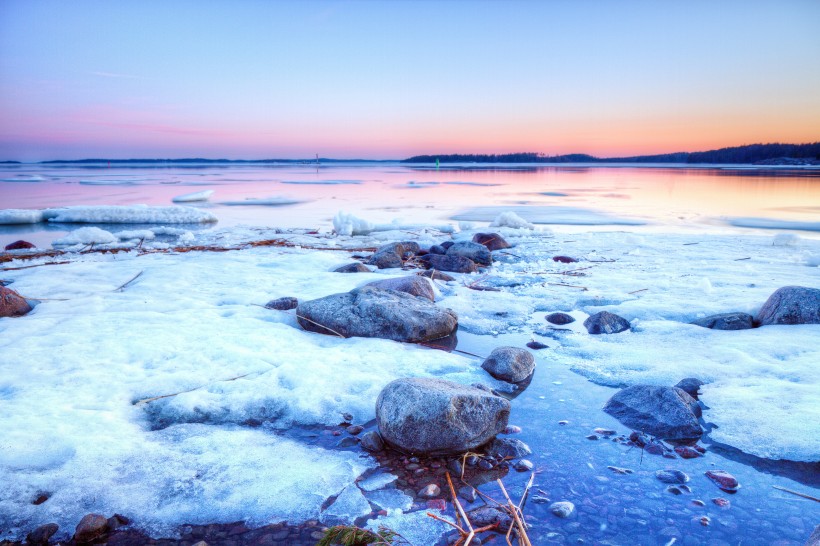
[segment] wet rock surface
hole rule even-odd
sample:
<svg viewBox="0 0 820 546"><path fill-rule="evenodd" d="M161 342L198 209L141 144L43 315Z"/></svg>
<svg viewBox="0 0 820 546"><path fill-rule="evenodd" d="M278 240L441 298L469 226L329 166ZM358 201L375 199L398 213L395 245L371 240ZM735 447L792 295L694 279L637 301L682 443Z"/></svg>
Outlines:
<svg viewBox="0 0 820 546"><path fill-rule="evenodd" d="M786 286L775 291L767 300L757 315L756 320L760 326L777 325L816 324L820 323L820 289L795 286Z"/></svg>
<svg viewBox="0 0 820 546"><path fill-rule="evenodd" d="M416 273L417 275L440 281L447 282L455 280L455 278L447 274L437 270L433 269L429 269L424 271Z"/></svg>
<svg viewBox="0 0 820 546"><path fill-rule="evenodd" d="M751 315L744 313L737 312L735 313L727 313L714 315L695 320L691 324L715 330L739 330L750 329L754 327L754 319Z"/></svg>
<svg viewBox="0 0 820 546"><path fill-rule="evenodd" d="M470 273L478 271L478 267L476 263L468 258L456 255L445 255L429 254L419 258L422 264L429 269L433 269L443 271L459 273Z"/></svg>
<svg viewBox="0 0 820 546"><path fill-rule="evenodd" d="M365 286L387 290L393 290L424 298L430 301L435 301L435 294L431 282L424 277L416 275L375 281L366 284Z"/></svg>
<svg viewBox="0 0 820 546"><path fill-rule="evenodd" d="M695 414L695 408L699 408L696 401L683 390L675 387L660 387L648 385L635 385L617 392L605 405L603 410L634 430L638 430L657 437L669 440L690 440L700 438L703 432Z"/></svg>
<svg viewBox="0 0 820 546"><path fill-rule="evenodd" d="M475 449L495 437L507 425L511 404L505 399L475 388L437 379L397 379L387 385L379 395L376 405L376 418L380 434L386 442L408 452L417 453L459 453Z"/></svg>
<svg viewBox="0 0 820 546"><path fill-rule="evenodd" d="M448 309L443 309L424 299L400 292L369 287L363 287L347 293L336 294L315 300L300 303L296 310L297 320L303 329L319 333L347 337L374 337L414 343L439 339L454 333L458 324L456 314Z"/></svg>
<svg viewBox="0 0 820 546"><path fill-rule="evenodd" d="M341 273L368 273L372 271L370 269L360 262L355 262L338 267L332 271L334 272Z"/></svg>
<svg viewBox="0 0 820 546"><path fill-rule="evenodd" d="M512 247L499 233L477 233L472 237L472 242L484 245L488 250L492 251L510 248Z"/></svg>
<svg viewBox="0 0 820 546"><path fill-rule="evenodd" d="M583 323L589 334L595 335L606 334L616 334L630 329L630 322L618 315L606 311L602 311L588 317Z"/></svg>
<svg viewBox="0 0 820 546"><path fill-rule="evenodd" d="M477 264L488 266L492 264L492 256L488 248L482 244L471 242L461 241L455 243L446 250L446 256L453 257L467 258Z"/></svg>
<svg viewBox="0 0 820 546"><path fill-rule="evenodd" d="M379 269L394 268L399 268L403 266L405 260L419 252L420 248L418 244L414 242L396 242L389 243L378 248L371 257L367 264L374 265Z"/></svg>
<svg viewBox="0 0 820 546"><path fill-rule="evenodd" d="M24 298L19 293L4 286L0 286L0 318L5 317L18 317L23 316L30 312L32 308Z"/></svg>
<svg viewBox="0 0 820 546"><path fill-rule="evenodd" d="M108 520L105 516L98 514L88 514L82 518L77 526L75 532L73 539L75 543L84 544L92 542L104 536L109 530Z"/></svg>
<svg viewBox="0 0 820 546"><path fill-rule="evenodd" d="M528 351L520 348L512 347L500 347L493 350L489 356L482 364L482 368L495 378L506 382L515 383L521 382L532 374L535 368L535 363L533 355Z"/></svg>
<svg viewBox="0 0 820 546"><path fill-rule="evenodd" d="M552 313L546 316L545 319L549 323L557 325L564 325L569 324L575 322L575 319L570 315L565 313L559 312L555 312L557 313Z"/></svg>

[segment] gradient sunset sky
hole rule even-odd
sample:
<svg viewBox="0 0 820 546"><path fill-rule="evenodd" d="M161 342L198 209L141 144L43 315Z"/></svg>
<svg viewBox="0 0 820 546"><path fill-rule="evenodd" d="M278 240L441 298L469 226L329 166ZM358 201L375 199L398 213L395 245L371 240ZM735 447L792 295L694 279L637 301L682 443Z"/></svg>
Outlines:
<svg viewBox="0 0 820 546"><path fill-rule="evenodd" d="M0 159L29 161L49 159L162 157L287 158L321 157L387 159L426 153L498 153L528 151L555 154L578 152L609 156L700 150L758 142L807 142L820 140L820 0L643 2L634 1L410 2L137 1L119 2L7 0L0 2Z"/></svg>

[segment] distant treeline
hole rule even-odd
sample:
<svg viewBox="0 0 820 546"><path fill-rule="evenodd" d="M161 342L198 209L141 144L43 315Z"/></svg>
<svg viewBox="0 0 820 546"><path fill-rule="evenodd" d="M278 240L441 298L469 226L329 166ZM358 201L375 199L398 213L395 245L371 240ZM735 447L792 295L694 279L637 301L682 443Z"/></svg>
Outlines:
<svg viewBox="0 0 820 546"><path fill-rule="evenodd" d="M820 142L804 144L784 144L778 143L745 145L701 152L686 152L641 156L610 158L601 158L585 154L572 154L552 156L538 153L478 154L421 155L402 160L407 163L433 163L437 160L441 163L593 163L597 162L616 163L726 163L747 164L781 158L803 159L816 161L820 160Z"/></svg>

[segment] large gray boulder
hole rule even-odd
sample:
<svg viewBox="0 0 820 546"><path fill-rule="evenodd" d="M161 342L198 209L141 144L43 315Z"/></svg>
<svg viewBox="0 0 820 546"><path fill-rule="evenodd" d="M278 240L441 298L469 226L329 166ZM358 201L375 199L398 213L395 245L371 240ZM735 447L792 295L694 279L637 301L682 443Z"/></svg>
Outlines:
<svg viewBox="0 0 820 546"><path fill-rule="evenodd" d="M492 256L490 250L482 244L465 241L455 243L446 250L448 256L457 256L467 258L478 264L485 265L492 265Z"/></svg>
<svg viewBox="0 0 820 546"><path fill-rule="evenodd" d="M602 311L588 317L583 323L589 334L597 335L602 334L613 334L622 332L630 329L630 322L618 315L606 311Z"/></svg>
<svg viewBox="0 0 820 546"><path fill-rule="evenodd" d="M377 399L376 408L377 424L382 437L388 444L408 452L431 454L456 454L475 449L491 440L507 426L511 406L508 400L476 388L438 379L416 378L394 380L384 388Z"/></svg>
<svg viewBox="0 0 820 546"><path fill-rule="evenodd" d="M708 316L691 322L691 324L711 329L720 330L737 330L750 329L754 327L754 318L748 314L740 312L734 312L732 313L726 313Z"/></svg>
<svg viewBox="0 0 820 546"><path fill-rule="evenodd" d="M767 300L757 315L756 320L760 326L782 324L792 325L797 324L820 324L820 289L795 286L787 286L778 289Z"/></svg>
<svg viewBox="0 0 820 546"><path fill-rule="evenodd" d="M431 301L435 301L435 293L431 281L425 277L415 275L411 276L387 279L370 282L364 285L377 288L393 290L406 293L418 297L422 297Z"/></svg>
<svg viewBox="0 0 820 546"><path fill-rule="evenodd" d="M323 298L300 303L296 310L297 322L306 330L331 335L340 335L346 337L374 337L414 343L438 339L449 335L456 330L458 323L457 315L452 310L440 308L430 301L401 292L364 286L347 293L334 294Z"/></svg>
<svg viewBox="0 0 820 546"><path fill-rule="evenodd" d="M533 355L528 351L520 348L512 347L500 347L493 350L489 356L482 364L482 368L492 375L494 378L511 383L517 383L522 381L531 375L535 368L535 363Z"/></svg>
<svg viewBox="0 0 820 546"><path fill-rule="evenodd" d="M701 438L703 432L695 412L700 412L700 408L695 400L682 389L675 387L643 385L636 385L621 390L609 399L602 409L630 428L667 440L688 440Z"/></svg>

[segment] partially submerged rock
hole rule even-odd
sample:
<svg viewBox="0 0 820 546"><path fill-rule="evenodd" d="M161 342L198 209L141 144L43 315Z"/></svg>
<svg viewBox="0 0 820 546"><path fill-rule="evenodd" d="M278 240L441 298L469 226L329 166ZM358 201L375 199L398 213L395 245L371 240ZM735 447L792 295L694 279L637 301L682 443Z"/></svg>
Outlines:
<svg viewBox="0 0 820 546"><path fill-rule="evenodd" d="M820 289L795 286L786 286L775 291L767 300L756 316L756 320L760 326L780 324L794 325L799 324L820 324Z"/></svg>
<svg viewBox="0 0 820 546"><path fill-rule="evenodd" d="M750 314L739 312L733 312L714 315L695 320L690 323L691 324L711 329L720 330L737 330L750 329L754 327L754 319Z"/></svg>
<svg viewBox="0 0 820 546"><path fill-rule="evenodd" d="M435 302L435 294L430 280L418 275L380 280L371 282L364 286L393 290L424 298Z"/></svg>
<svg viewBox="0 0 820 546"><path fill-rule="evenodd" d="M575 509L574 503L567 501L560 501L552 504L549 509L554 515L560 518L566 518L572 515Z"/></svg>
<svg viewBox="0 0 820 546"><path fill-rule="evenodd" d="M569 324L575 322L575 318L574 318L568 314L561 312L557 312L547 315L545 318L546 321L552 324L559 325L564 325Z"/></svg>
<svg viewBox="0 0 820 546"><path fill-rule="evenodd" d="M535 367L534 356L528 351L520 348L512 347L500 347L493 350L489 356L482 364L482 368L495 378L504 381L515 383L521 382L533 373Z"/></svg>
<svg viewBox="0 0 820 546"><path fill-rule="evenodd" d="M682 389L674 387L643 385L634 385L620 391L610 398L602 409L630 428L667 440L689 440L701 438L703 432L695 412L701 410L696 401Z"/></svg>
<svg viewBox="0 0 820 546"><path fill-rule="evenodd" d="M462 273L469 273L476 272L478 268L475 262L468 258L456 255L448 255L428 254L420 258L421 262L428 268L443 271Z"/></svg>
<svg viewBox="0 0 820 546"><path fill-rule="evenodd" d="M77 526L75 532L73 539L77 544L83 544L92 542L104 536L109 530L108 521L106 517L102 515L92 513L83 517Z"/></svg>
<svg viewBox="0 0 820 546"><path fill-rule="evenodd" d="M678 382L675 387L682 389L694 399L698 401L700 392L699 391L700 387L705 383L697 378L685 378Z"/></svg>
<svg viewBox="0 0 820 546"><path fill-rule="evenodd" d="M492 264L492 256L488 248L484 245L472 242L462 241L455 243L446 250L448 256L455 256L467 258L478 264L488 266Z"/></svg>
<svg viewBox="0 0 820 546"><path fill-rule="evenodd" d="M512 247L499 233L477 233L472 237L472 242L483 245L490 251L505 249Z"/></svg>
<svg viewBox="0 0 820 546"><path fill-rule="evenodd" d="M32 308L25 299L19 293L4 286L0 286L0 318L5 317L17 317L22 316L30 312Z"/></svg>
<svg viewBox="0 0 820 546"><path fill-rule="evenodd" d="M370 269L360 262L354 262L337 268L333 270L333 272L342 273L368 273L372 271Z"/></svg>
<svg viewBox="0 0 820 546"><path fill-rule="evenodd" d="M741 487L737 479L729 473L723 470L711 470L704 473L705 475L722 490L731 493L735 493Z"/></svg>
<svg viewBox="0 0 820 546"><path fill-rule="evenodd" d="M20 250L24 250L36 248L34 244L31 243L24 240L19 240L5 246L5 251Z"/></svg>
<svg viewBox="0 0 820 546"><path fill-rule="evenodd" d="M36 546L43 546L48 544L50 539L59 529L58 525L54 523L49 523L38 527L26 536L26 542L31 545Z"/></svg>
<svg viewBox="0 0 820 546"><path fill-rule="evenodd" d="M613 334L622 332L630 329L630 322L618 315L606 311L602 311L588 317L583 323L589 334L597 335L600 334Z"/></svg>
<svg viewBox="0 0 820 546"><path fill-rule="evenodd" d="M520 440L513 438L495 438L488 446L486 450L487 455L497 458L514 459L522 458L533 453L529 446Z"/></svg>
<svg viewBox="0 0 820 546"><path fill-rule="evenodd" d="M505 428L508 422L510 407L508 400L476 388L438 379L407 378L393 381L382 390L376 404L376 419L380 433L385 442L405 451L416 453L455 454L473 450L491 440Z"/></svg>
<svg viewBox="0 0 820 546"><path fill-rule="evenodd" d="M414 343L438 339L449 335L455 331L458 325L457 315L449 309L443 309L424 299L393 290L386 290L365 286L346 293L336 294L318 299L300 303L296 310L297 320L302 328L309 331L345 337L374 337Z"/></svg>
<svg viewBox="0 0 820 546"><path fill-rule="evenodd" d="M429 278L433 280L438 280L442 281L447 282L455 280L455 278L447 274L437 270L433 269L430 269L416 273L417 275Z"/></svg>

